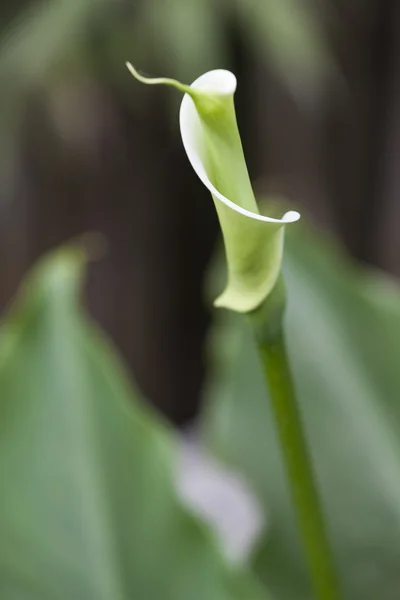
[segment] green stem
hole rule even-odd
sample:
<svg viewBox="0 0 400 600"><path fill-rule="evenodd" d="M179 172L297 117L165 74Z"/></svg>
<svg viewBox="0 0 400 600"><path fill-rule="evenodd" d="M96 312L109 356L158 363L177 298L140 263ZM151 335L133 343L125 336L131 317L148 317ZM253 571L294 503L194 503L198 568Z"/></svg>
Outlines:
<svg viewBox="0 0 400 600"><path fill-rule="evenodd" d="M269 390L288 478L297 519L308 563L309 570L316 596L320 600L339 600L340 596L338 581L332 553L328 541L323 514L301 421L298 405L296 401L283 333L280 332L270 340L262 339L257 342L266 380Z"/></svg>

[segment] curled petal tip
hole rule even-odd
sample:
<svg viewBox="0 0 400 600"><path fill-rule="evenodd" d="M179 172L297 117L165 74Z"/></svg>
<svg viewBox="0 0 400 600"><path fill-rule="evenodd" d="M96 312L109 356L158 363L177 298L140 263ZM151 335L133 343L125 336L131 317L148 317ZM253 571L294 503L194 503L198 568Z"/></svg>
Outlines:
<svg viewBox="0 0 400 600"><path fill-rule="evenodd" d="M288 211L283 215L282 220L285 223L293 223L299 220L301 216L299 212L295 211Z"/></svg>

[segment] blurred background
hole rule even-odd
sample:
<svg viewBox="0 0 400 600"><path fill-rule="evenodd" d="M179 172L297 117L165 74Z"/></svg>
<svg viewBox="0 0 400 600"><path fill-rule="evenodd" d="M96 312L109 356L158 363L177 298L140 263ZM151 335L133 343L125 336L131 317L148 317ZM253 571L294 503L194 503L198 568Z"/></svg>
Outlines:
<svg viewBox="0 0 400 600"><path fill-rule="evenodd" d="M218 225L211 199L191 169L181 143L178 125L179 94L172 90L142 86L132 79L125 66L126 59L147 75L175 77L189 83L210 68L228 68L238 76L237 114L250 173L258 194L282 197L318 226L336 235L355 259L396 275L400 275L400 215L398 158L400 150L400 5L390 0L2 0L0 12L0 306L8 303L27 268L43 252L88 231L102 232L107 242L105 257L90 266L86 295L90 311L117 344L146 396L172 420L182 426L196 415L204 372L204 343L211 317L203 290L205 276L216 244Z"/></svg>

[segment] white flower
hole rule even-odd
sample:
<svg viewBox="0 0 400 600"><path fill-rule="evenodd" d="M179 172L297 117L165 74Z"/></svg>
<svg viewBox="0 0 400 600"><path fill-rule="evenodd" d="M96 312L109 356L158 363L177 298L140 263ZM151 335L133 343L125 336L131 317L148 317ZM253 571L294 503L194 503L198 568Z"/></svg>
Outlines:
<svg viewBox="0 0 400 600"><path fill-rule="evenodd" d="M189 161L200 179L212 194L223 234L228 268L228 281L225 291L215 301L216 306L224 307L244 313L250 312L262 304L274 287L280 272L283 252L284 226L299 219L299 213L292 211L286 213L279 219L263 216L259 212L248 174L237 124L233 100L236 87L236 78L231 72L224 70L213 70L196 79L190 87L169 79L149 79L141 77L128 62L128 68L135 77L145 83L161 83L174 86L185 93L180 110L180 126L182 139Z"/></svg>

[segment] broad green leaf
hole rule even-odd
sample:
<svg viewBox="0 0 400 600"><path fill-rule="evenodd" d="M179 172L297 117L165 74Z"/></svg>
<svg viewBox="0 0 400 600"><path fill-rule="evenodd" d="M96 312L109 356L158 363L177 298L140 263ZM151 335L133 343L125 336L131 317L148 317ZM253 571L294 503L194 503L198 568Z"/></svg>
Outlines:
<svg viewBox="0 0 400 600"><path fill-rule="evenodd" d="M380 276L359 270L348 262L333 245L299 229L294 235L288 236L288 252L285 269L288 292L287 336L301 408L317 472L346 598L353 600L395 600L400 597L400 301L400 292L396 285ZM216 354L215 377L209 388L208 409L205 420L205 432L218 455L239 467L246 476L264 504L269 520L269 528L253 559L256 570L266 580L278 600L310 600L310 592L270 409L258 360L249 330L237 315L224 315L214 340Z"/></svg>
<svg viewBox="0 0 400 600"><path fill-rule="evenodd" d="M139 402L111 349L99 333L82 315L77 305L77 297L84 261L79 250L65 249L43 260L26 282L17 302L0 327L0 595L3 600L205 600L260 600L265 597L257 583L244 571L235 571L225 563L213 538L203 525L178 503L173 484L174 439L170 430Z"/></svg>

